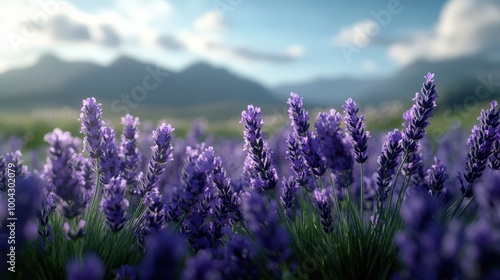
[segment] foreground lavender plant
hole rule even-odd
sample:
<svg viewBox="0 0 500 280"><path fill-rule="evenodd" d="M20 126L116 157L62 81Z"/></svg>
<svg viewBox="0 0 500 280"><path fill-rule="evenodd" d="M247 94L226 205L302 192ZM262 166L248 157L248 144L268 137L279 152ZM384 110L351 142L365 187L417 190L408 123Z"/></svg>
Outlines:
<svg viewBox="0 0 500 280"><path fill-rule="evenodd" d="M102 148L101 150L102 140L102 128L104 125L103 121L101 120L102 116L101 104L96 102L95 98L88 98L83 101L83 107L81 108L82 114L81 112L79 120L81 123L81 133L84 134L84 148L89 154L92 159L96 160L100 158L102 154Z"/></svg>
<svg viewBox="0 0 500 280"><path fill-rule="evenodd" d="M244 133L245 145L244 149L247 151L249 156L252 160L252 165L256 172L256 177L251 179L252 187L260 192L267 190L273 190L277 185L278 179L276 171L270 160L270 154L271 152L267 145L266 139L261 130L263 125L260 108L249 105L247 111L242 111L242 118L240 123L244 125L245 128Z"/></svg>
<svg viewBox="0 0 500 280"><path fill-rule="evenodd" d="M446 193L446 189L444 187L444 182L450 177L446 171L446 166L440 162L440 160L434 157L435 164L431 166L431 167L427 172L428 175L425 178L429 190L429 194L434 197L442 197Z"/></svg>
<svg viewBox="0 0 500 280"><path fill-rule="evenodd" d="M119 152L115 142L115 134L114 130L108 127L104 127L102 130L103 143L102 144L102 153L99 159L99 168L101 173L100 182L104 185L108 184L112 178L117 177L120 173L121 160L119 156Z"/></svg>
<svg viewBox="0 0 500 280"><path fill-rule="evenodd" d="M120 157L122 158L121 173L122 177L127 181L127 185L132 185L135 181L138 172L139 160L139 152L137 146L137 140L139 137L139 128L140 123L139 119L128 114L120 120L124 127L123 132L121 136Z"/></svg>
<svg viewBox="0 0 500 280"><path fill-rule="evenodd" d="M389 187L392 182L393 176L395 174L396 168L398 165L398 158L402 150L400 143L402 136L399 130L395 129L393 132L389 132L387 136L387 140L383 143L381 155L378 157L377 182L377 188L376 192L377 202L376 212L379 216L382 213L384 204L390 191Z"/></svg>
<svg viewBox="0 0 500 280"><path fill-rule="evenodd" d="M463 196L469 198L474 195L473 186L474 182L480 178L486 166L488 159L491 154L492 148L497 136L497 130L499 122L499 112L497 109L497 102L492 102L489 111L482 110L479 119L480 123L479 125L475 125L469 138L467 144L469 147L469 153L467 154L465 172L464 174L458 172L458 177L460 181L460 190Z"/></svg>
<svg viewBox="0 0 500 280"><path fill-rule="evenodd" d="M331 212L330 201L327 194L326 195L326 190L318 191L320 190L315 190L314 193L314 198L316 202L316 206L318 207L320 213L321 219L321 223L323 227L324 232L329 233L333 231L333 220Z"/></svg>
<svg viewBox="0 0 500 280"><path fill-rule="evenodd" d="M138 192L142 197L153 188L153 186L159 182L159 176L163 173L165 169L166 163L173 160L172 153L173 148L171 144L172 140L172 134L175 129L170 125L164 123L155 131L153 131L153 137L155 144L151 147L153 154L151 157L148 168L146 181L143 183L141 188Z"/></svg>
<svg viewBox="0 0 500 280"><path fill-rule="evenodd" d="M358 116L359 108L356 107L356 103L350 98L346 101L346 104L342 106L345 114L344 121L346 125L346 133L349 139L354 150L356 163L357 162L361 164L364 163L368 160L367 146L367 142L370 137L369 131L365 131L364 116L362 115Z"/></svg>
<svg viewBox="0 0 500 280"><path fill-rule="evenodd" d="M425 77L426 81L424 83L420 92L416 94L414 99L415 103L410 110L404 113L403 117L405 121L403 125L404 125L402 146L405 152L406 157L404 170L406 175L410 176L414 174L418 166L421 164L416 157L417 157L416 152L418 148L418 141L422 139L425 135L425 129L429 124L428 120L433 114L433 109L436 105L435 100L438 96L438 92L435 88L434 77L434 73L428 73Z"/></svg>
<svg viewBox="0 0 500 280"><path fill-rule="evenodd" d="M124 198L124 194L126 187L126 181L119 177L113 177L110 181L103 189L104 195L101 202L100 207L106 218L106 223L111 231L115 232L120 230L124 228L126 222L129 218L127 211L129 204L128 200Z"/></svg>

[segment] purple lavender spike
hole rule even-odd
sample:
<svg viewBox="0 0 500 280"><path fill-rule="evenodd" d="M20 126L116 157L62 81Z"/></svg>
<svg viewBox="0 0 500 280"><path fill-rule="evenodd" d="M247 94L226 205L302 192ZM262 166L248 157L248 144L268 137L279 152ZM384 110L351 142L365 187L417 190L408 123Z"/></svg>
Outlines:
<svg viewBox="0 0 500 280"><path fill-rule="evenodd" d="M79 121L81 121L81 133L84 134L84 148L89 154L92 159L96 160L100 158L102 153L102 127L104 126L104 122L101 120L102 116L101 104L96 102L95 98L88 98L83 101L83 106L81 110L82 112L80 115Z"/></svg>
<svg viewBox="0 0 500 280"><path fill-rule="evenodd" d="M170 125L163 123L157 130L153 131L153 137L155 144L151 148L153 152L150 160L148 169L147 174L147 180L143 183L141 188L139 191L140 195L143 196L153 188L153 186L159 182L160 178L159 176L164 172L167 162L174 160L172 154L173 149L171 144L172 142L172 134L175 129Z"/></svg>
<svg viewBox="0 0 500 280"><path fill-rule="evenodd" d="M402 150L401 144L402 136L401 132L396 129L392 132L388 132L387 139L383 144L381 154L378 158L377 181L377 195L376 193L377 201L377 207L376 212L381 213L384 204L387 198L389 191L389 187L392 182L392 178L395 173L398 162L398 158Z"/></svg>
<svg viewBox="0 0 500 280"><path fill-rule="evenodd" d="M128 200L124 198L124 194L126 187L126 181L119 177L113 177L108 184L104 186L103 191L104 194L100 206L102 212L103 212L106 219L106 223L111 231L116 232L124 228L125 224L129 218L127 211L129 204Z"/></svg>
<svg viewBox="0 0 500 280"><path fill-rule="evenodd" d="M270 156L271 150L268 148L265 136L261 131L263 124L260 108L249 105L247 111L242 111L242 118L240 123L244 125L245 128L244 133L245 145L244 149L247 151L249 156L252 160L253 169L255 169L256 176L251 179L252 187L260 192L267 190L273 190L277 185L278 179L276 171L270 160Z"/></svg>
<svg viewBox="0 0 500 280"><path fill-rule="evenodd" d="M139 119L128 114L120 120L124 128L121 137L120 156L122 160L121 171L121 176L127 181L127 185L131 185L135 183L135 179L138 173L139 161L139 152L137 146L137 140L139 137L139 127L140 123Z"/></svg>
<svg viewBox="0 0 500 280"><path fill-rule="evenodd" d="M99 160L99 167L101 174L100 181L103 185L108 184L113 177L117 177L120 173L121 160L118 154L118 149L115 142L115 131L111 128L105 126L102 130L103 143L102 144L102 152L101 156Z"/></svg>
<svg viewBox="0 0 500 280"><path fill-rule="evenodd" d="M460 182L460 190L463 196L468 198L472 197L474 193L473 186L476 181L481 177L483 172L486 167L488 159L492 152L495 141L497 137L497 130L499 126L499 112L496 108L497 104L495 101L491 103L491 108L488 110L482 110L479 118L480 124L474 126L467 142L469 149L469 153L467 154L465 172L464 174L458 172L458 178Z"/></svg>
<svg viewBox="0 0 500 280"><path fill-rule="evenodd" d="M308 124L309 118L308 113L303 107L302 98L297 95L297 94L292 92L290 95L291 96L286 103L290 106L288 112L289 112L289 116L292 122L292 127L294 131L295 137L301 138L303 137L307 137L307 132L309 128L309 122Z"/></svg>
<svg viewBox="0 0 500 280"><path fill-rule="evenodd" d="M356 107L356 103L350 98L346 102L346 104L342 106L345 114L344 121L345 122L347 131L346 134L348 137L354 150L356 162L361 163L365 163L368 159L367 146L367 142L370 136L368 131L365 132L364 116L362 115L358 116L359 108Z"/></svg>
<svg viewBox="0 0 500 280"><path fill-rule="evenodd" d="M444 195L446 192L446 188L444 188L444 182L450 177L446 171L446 166L440 162L440 160L434 157L435 164L431 166L431 167L427 172L428 175L425 178L426 183L427 183L430 195L434 197L438 197Z"/></svg>
<svg viewBox="0 0 500 280"><path fill-rule="evenodd" d="M321 219L321 223L325 232L328 233L332 232L334 228L332 224L333 222L331 211L330 201L327 194L326 194L325 190L320 191L315 189L314 193L314 197L315 201L320 213Z"/></svg>

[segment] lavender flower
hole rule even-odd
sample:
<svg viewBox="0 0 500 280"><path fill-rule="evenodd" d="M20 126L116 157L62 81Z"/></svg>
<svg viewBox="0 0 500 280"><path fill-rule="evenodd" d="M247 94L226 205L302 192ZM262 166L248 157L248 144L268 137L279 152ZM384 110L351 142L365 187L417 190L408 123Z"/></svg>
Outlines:
<svg viewBox="0 0 500 280"><path fill-rule="evenodd" d="M196 207L192 208L184 223L182 232L188 236L187 240L193 250L197 251L202 249L206 249L212 247L217 244L221 236L221 232L220 231L222 226L220 223L217 225L212 225L212 228L205 222L210 210L210 203L212 199L212 196L204 194L202 200L197 203ZM218 228L213 227L218 225Z"/></svg>
<svg viewBox="0 0 500 280"><path fill-rule="evenodd" d="M103 185L109 184L110 180L114 177L117 177L120 173L121 160L118 154L118 149L115 143L115 134L114 130L108 127L104 127L102 130L102 135L103 139L102 146L102 153L99 159L99 166L101 174L100 181Z"/></svg>
<svg viewBox="0 0 500 280"><path fill-rule="evenodd" d="M148 169L147 174L147 180L143 184L141 189L139 192L141 196L143 196L152 189L155 184L159 182L159 176L163 173L165 169L166 163L173 160L172 153L173 149L171 145L172 139L172 134L175 129L170 125L166 125L164 122L156 131L153 131L153 137L155 144L151 148L153 152L150 160Z"/></svg>
<svg viewBox="0 0 500 280"><path fill-rule="evenodd" d="M128 186L134 183L138 172L139 160L139 152L137 146L137 140L139 137L139 128L140 123L139 119L128 114L120 120L124 128L121 137L120 156L122 160L121 171L121 175L126 181Z"/></svg>
<svg viewBox="0 0 500 280"><path fill-rule="evenodd" d="M288 180L285 178L283 178L282 185L282 193L280 198L281 202L281 204L285 210L292 208L294 205L295 199L295 195L297 188L297 186L295 180L293 176L289 176Z"/></svg>
<svg viewBox="0 0 500 280"><path fill-rule="evenodd" d="M252 242L246 237L234 233L230 238L225 247L224 253L224 257L222 261L221 267L223 270L224 279L257 279L257 272L252 263L252 261L257 255L256 249Z"/></svg>
<svg viewBox="0 0 500 280"><path fill-rule="evenodd" d="M389 132L387 136L387 140L383 143L381 155L378 157L377 182L377 209L378 213L381 213L383 205L387 198L389 191L389 187L392 181L392 178L395 173L396 168L398 164L398 158L402 150L400 143L402 136L399 130L395 129L393 132Z"/></svg>
<svg viewBox="0 0 500 280"><path fill-rule="evenodd" d="M325 159L321 155L321 151L322 147L321 143L321 139L315 135L313 131L308 131L308 136L301 138L301 142L300 144L304 158L304 161L310 172L315 175L321 177L326 171L326 163Z"/></svg>
<svg viewBox="0 0 500 280"><path fill-rule="evenodd" d="M281 278L281 274L280 265L291 261L292 253L290 249L291 240L287 232L279 221L277 203L273 200L268 202L267 197L258 195L255 191L247 195L243 200L243 212L248 229L252 232L256 239L259 248L261 249L268 260L267 265L267 270L272 273L275 278Z"/></svg>
<svg viewBox="0 0 500 280"><path fill-rule="evenodd" d="M72 228L68 222L64 222L63 227L64 235L67 240L76 240L85 236L85 232L86 222L85 220L79 220L78 224L76 228Z"/></svg>
<svg viewBox="0 0 500 280"><path fill-rule="evenodd" d="M63 133L60 129L56 129L51 133L45 135L44 139L50 146L48 151L47 162L44 168L44 178L46 179L48 190L53 191L58 196L60 211L66 218L71 219L76 217L82 214L87 204L89 197L85 189L85 182L82 172L78 170L79 160L75 152L75 140L68 131Z"/></svg>
<svg viewBox="0 0 500 280"><path fill-rule="evenodd" d="M444 231L438 224L433 216L437 206L430 200L425 200L419 196L412 196L403 206L401 210L401 214L406 226L405 230L399 232L395 238L395 242L400 252L400 259L405 266L405 271L400 272L400 278L405 279L455 279L458 275L458 258L463 241L463 230L459 221L452 221L447 231Z"/></svg>
<svg viewBox="0 0 500 280"><path fill-rule="evenodd" d="M474 182L480 178L486 166L488 159L491 154L493 145L496 139L496 135L499 119L499 111L496 109L497 103L493 101L489 110L482 110L479 118L480 124L474 126L467 142L469 149L469 153L467 154L465 171L464 175L458 172L458 178L460 182L460 190L463 196L468 198L472 197L474 193L473 186Z"/></svg>
<svg viewBox="0 0 500 280"><path fill-rule="evenodd" d="M218 157L214 159L214 167L212 172L210 176L211 181L213 182L213 186L217 189L220 202L216 209L216 214L220 220L225 219L229 219L230 224L234 224L242 219L240 208L239 201L237 194L232 189L231 181L228 176L222 165L222 160Z"/></svg>
<svg viewBox="0 0 500 280"><path fill-rule="evenodd" d="M469 228L466 237L467 245L465 245L463 258L461 262L461 267L466 279L499 279L500 273L500 268L498 261L500 258L500 229L486 219L481 219Z"/></svg>
<svg viewBox="0 0 500 280"><path fill-rule="evenodd" d="M82 264L78 259L74 259L67 263L67 268L68 280L88 280L93 279L98 280L104 278L105 268L103 263L99 257L92 253L86 255L83 259Z"/></svg>
<svg viewBox="0 0 500 280"><path fill-rule="evenodd" d="M260 192L266 190L273 190L277 185L278 177L275 169L270 160L270 156L271 150L268 148L265 136L261 131L263 124L260 108L249 105L247 111L242 111L242 118L240 123L244 125L245 128L244 132L245 146L244 148L252 160L252 165L256 172L256 176L251 179L252 187Z"/></svg>
<svg viewBox="0 0 500 280"><path fill-rule="evenodd" d="M494 143L493 144L491 157L490 155L489 159L488 164L491 169L496 170L500 170L500 126L498 126L496 130L496 135Z"/></svg>
<svg viewBox="0 0 500 280"><path fill-rule="evenodd" d="M126 181L119 177L113 177L108 184L104 186L104 195L101 202L100 207L106 218L106 223L111 231L115 232L120 230L124 227L126 222L129 218L127 211L129 204L128 200L124 198L124 192L126 188Z"/></svg>
<svg viewBox="0 0 500 280"><path fill-rule="evenodd" d="M450 177L446 171L446 166L440 162L440 160L435 157L434 159L435 163L427 172L428 175L424 178L428 186L429 192L431 196L436 197L446 194L446 189L444 187L444 182Z"/></svg>
<svg viewBox="0 0 500 280"><path fill-rule="evenodd" d="M8 183L8 178L6 173L7 169L7 164L4 156L0 156L0 192L5 192L7 191Z"/></svg>
<svg viewBox="0 0 500 280"><path fill-rule="evenodd" d="M116 274L114 279L117 280L135 280L139 279L139 272L137 268L133 266L127 265L122 265L117 269L115 270L115 274Z"/></svg>
<svg viewBox="0 0 500 280"><path fill-rule="evenodd" d="M289 135L286 141L287 147L286 157L291 161L292 169L294 170L297 183L301 186L304 186L308 191L312 191L314 188L314 183L309 172L305 163L305 160L301 148L300 142L298 142L295 136Z"/></svg>
<svg viewBox="0 0 500 280"><path fill-rule="evenodd" d="M413 100L415 103L412 108L403 114L404 124L402 147L405 151L406 157L405 161L406 163L404 171L407 176L413 175L416 169L415 169L420 163L416 161L415 153L418 148L418 141L424 137L425 133L425 129L429 124L428 120L433 114L433 109L436 105L435 100L438 96L438 92L435 88L434 77L434 73L429 73L425 76L426 81L423 85L420 93L416 93L415 97Z"/></svg>
<svg viewBox="0 0 500 280"><path fill-rule="evenodd" d="M316 122L314 123L321 145L320 152L326 160L326 165L336 176L336 185L339 187L348 187L352 182L352 171L353 161L349 146L343 137L343 131L341 127L342 118L340 114L333 109L331 109L329 114L325 113L319 113Z"/></svg>
<svg viewBox="0 0 500 280"><path fill-rule="evenodd" d="M80 133L84 134L84 148L89 154L92 159L96 160L100 158L102 154L102 128L104 125L103 121L101 120L102 116L102 112L101 108L102 104L96 102L95 98L88 98L83 101L83 106L81 112L79 120L82 124Z"/></svg>
<svg viewBox="0 0 500 280"><path fill-rule="evenodd" d="M356 103L350 98L346 102L346 104L342 106L345 114L344 121L345 122L347 131L346 134L348 137L354 150L356 162L360 163L364 163L368 160L367 147L367 141L370 136L369 132L365 132L364 116L362 115L358 116L359 108L356 107Z"/></svg>
<svg viewBox="0 0 500 280"><path fill-rule="evenodd" d="M168 229L164 229L150 237L147 243L146 254L143 259L140 266L141 267L142 275L141 279L149 280L162 279L179 279L178 268L183 258L187 252L184 240L172 231Z"/></svg>
<svg viewBox="0 0 500 280"><path fill-rule="evenodd" d="M186 262L186 266L183 273L182 278L184 280L196 280L201 279L212 280L216 280L221 279L220 266L220 262L212 259L212 255L206 251L200 251L197 255L191 258Z"/></svg>
<svg viewBox="0 0 500 280"><path fill-rule="evenodd" d="M328 233L332 232L334 228L332 224L333 220L331 212L330 201L325 191L325 190L320 191L315 189L314 193L314 197L315 201L320 213L321 219L321 223L325 232Z"/></svg>
<svg viewBox="0 0 500 280"><path fill-rule="evenodd" d="M212 187L207 180L210 173L215 167L215 160L212 147L210 147L201 153L199 149L192 149L191 147L187 147L186 151L187 157L181 180L184 186L184 188L181 193L181 197L180 206L183 211L187 213L189 212L191 207L199 202L199 197Z"/></svg>
<svg viewBox="0 0 500 280"><path fill-rule="evenodd" d="M291 96L286 103L290 106L288 112L289 112L289 116L292 122L292 127L294 131L295 137L301 138L308 137L307 132L309 128L309 122L308 124L309 118L308 113L303 107L302 98L297 95L297 94L292 92L290 95Z"/></svg>
<svg viewBox="0 0 500 280"><path fill-rule="evenodd" d="M164 228L166 215L163 202L163 198L156 187L153 187L150 192L147 193L144 199L144 204L147 206L145 214L144 213L143 223L137 234L138 240L138 245L142 248L145 244L146 238L150 235L159 231Z"/></svg>

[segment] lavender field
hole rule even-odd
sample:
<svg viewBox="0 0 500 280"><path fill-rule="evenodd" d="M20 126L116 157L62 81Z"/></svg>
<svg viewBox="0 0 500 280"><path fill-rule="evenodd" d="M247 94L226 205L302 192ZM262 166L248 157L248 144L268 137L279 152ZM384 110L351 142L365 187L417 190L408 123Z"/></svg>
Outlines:
<svg viewBox="0 0 500 280"><path fill-rule="evenodd" d="M81 133L76 136L57 128L44 136L43 156L21 154L19 147L11 143L1 147L5 152L0 158L0 265L0 279L335 279L500 279L500 133L498 104L493 100L491 107L483 109L469 135L458 128L449 130L437 140L436 149L426 149L430 140L426 132L438 102L439 78L428 72L411 108L402 115L402 126L387 132L369 133L357 104L349 98L342 107L319 113L316 118L310 117L299 94L291 93L288 99L289 126L265 136L261 109L250 105L241 112L242 140L226 139L206 134L201 124L195 124L185 138L179 138L171 124L162 123L155 127L142 124L138 116L124 115L121 127L111 127L103 121L104 113L98 100L91 98L84 99L80 115Z"/></svg>

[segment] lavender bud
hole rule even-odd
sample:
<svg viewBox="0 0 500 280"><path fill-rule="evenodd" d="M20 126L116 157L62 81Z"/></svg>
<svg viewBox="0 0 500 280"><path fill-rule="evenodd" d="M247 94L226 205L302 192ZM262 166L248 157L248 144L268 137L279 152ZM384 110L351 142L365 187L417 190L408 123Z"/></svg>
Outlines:
<svg viewBox="0 0 500 280"><path fill-rule="evenodd" d="M321 223L325 232L328 233L332 232L334 228L332 224L333 220L331 212L330 201L325 191L325 190L320 191L315 189L314 193L314 197L315 201L320 213L321 219Z"/></svg>
<svg viewBox="0 0 500 280"><path fill-rule="evenodd" d="M370 136L369 132L365 132L364 116L362 115L358 116L359 108L356 107L356 103L350 98L346 102L346 104L342 106L345 114L344 121L345 122L347 131L346 134L348 137L354 150L356 162L361 163L365 163L368 159L367 146L367 141Z"/></svg>
<svg viewBox="0 0 500 280"><path fill-rule="evenodd" d="M101 108L102 104L96 102L95 98L88 98L83 101L83 106L81 112L79 120L82 124L80 133L84 134L84 148L89 154L91 158L95 160L100 158L102 154L102 148L101 150L102 140L102 128L104 125L103 121L101 120L102 116L102 112Z"/></svg>
<svg viewBox="0 0 500 280"><path fill-rule="evenodd" d="M86 255L83 259L82 263L76 258L67 263L67 268L68 280L88 280L93 279L98 280L104 278L105 270L104 264L98 256L92 253Z"/></svg>

